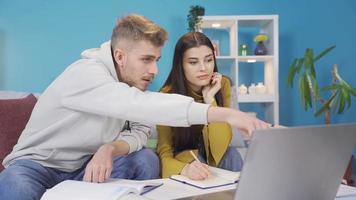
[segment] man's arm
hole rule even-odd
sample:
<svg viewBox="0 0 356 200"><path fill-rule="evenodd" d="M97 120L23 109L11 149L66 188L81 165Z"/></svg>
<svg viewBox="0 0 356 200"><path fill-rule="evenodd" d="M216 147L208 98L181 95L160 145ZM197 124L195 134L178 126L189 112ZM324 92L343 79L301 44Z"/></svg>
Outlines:
<svg viewBox="0 0 356 200"><path fill-rule="evenodd" d="M228 123L232 126L238 128L241 132L243 134L247 137L251 136L253 130L257 129L261 129L270 128L271 126L272 125L256 118L250 116L245 113L238 110L230 109L232 108L215 107L211 106L208 110L207 118L209 123L212 122L224 122Z"/></svg>
<svg viewBox="0 0 356 200"><path fill-rule="evenodd" d="M128 123L128 129L124 130L125 131L120 132L119 136L116 140L122 140L128 143L129 148L126 154L123 154L125 155L139 150L143 148L151 134L150 132L151 128L150 126L142 124L142 123L135 122L131 122L127 121ZM117 155L116 153L114 156L121 155L119 151Z"/></svg>
<svg viewBox="0 0 356 200"><path fill-rule="evenodd" d="M91 182L103 182L110 177L112 171L113 163L113 158L117 156L127 155L128 154L140 150L147 142L147 140L150 135L150 126L149 126L135 122L129 122L127 129L120 132L118 138L114 141L110 143L102 145L97 151L86 167L85 173L83 179L84 181Z"/></svg>

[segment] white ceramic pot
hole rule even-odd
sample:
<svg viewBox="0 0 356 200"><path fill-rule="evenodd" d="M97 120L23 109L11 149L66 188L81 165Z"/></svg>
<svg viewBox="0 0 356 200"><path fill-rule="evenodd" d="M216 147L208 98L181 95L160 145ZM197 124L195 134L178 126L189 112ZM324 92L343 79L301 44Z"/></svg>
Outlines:
<svg viewBox="0 0 356 200"><path fill-rule="evenodd" d="M241 95L247 94L248 89L247 88L244 84L241 84L238 88L238 94L242 94Z"/></svg>
<svg viewBox="0 0 356 200"><path fill-rule="evenodd" d="M256 87L256 93L259 94L265 94L266 92L266 86L264 86L262 82L259 82Z"/></svg>
<svg viewBox="0 0 356 200"><path fill-rule="evenodd" d="M248 89L248 93L252 95L255 94L256 94L256 86L253 82L249 87Z"/></svg>

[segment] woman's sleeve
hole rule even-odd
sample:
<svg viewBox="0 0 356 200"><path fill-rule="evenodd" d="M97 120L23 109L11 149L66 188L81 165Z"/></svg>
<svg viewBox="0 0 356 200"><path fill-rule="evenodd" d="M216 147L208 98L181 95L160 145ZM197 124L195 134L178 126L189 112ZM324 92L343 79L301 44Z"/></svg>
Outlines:
<svg viewBox="0 0 356 200"><path fill-rule="evenodd" d="M231 107L231 97L232 99L231 90L231 83L229 79L227 77L223 76L221 83L222 84L221 89L222 96L223 100L223 106L226 107Z"/></svg>
<svg viewBox="0 0 356 200"><path fill-rule="evenodd" d="M208 163L216 167L220 162L226 151L231 141L232 137L232 130L230 125L226 123L210 123L207 127L203 129L204 140L208 146L209 155L208 156ZM222 94L224 107L231 107L231 84L229 79L223 76L221 84L222 84L221 91Z"/></svg>
<svg viewBox="0 0 356 200"><path fill-rule="evenodd" d="M179 174L184 167L187 163L178 160L174 158L172 142L172 131L171 127L165 126L157 126L158 141L157 150L161 163L161 172L162 178L166 178L170 176L175 174Z"/></svg>

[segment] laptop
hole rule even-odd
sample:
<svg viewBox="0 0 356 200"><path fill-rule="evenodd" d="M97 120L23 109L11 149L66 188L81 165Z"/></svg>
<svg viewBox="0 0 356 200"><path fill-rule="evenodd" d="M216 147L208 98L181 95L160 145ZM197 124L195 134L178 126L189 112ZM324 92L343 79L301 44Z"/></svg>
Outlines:
<svg viewBox="0 0 356 200"><path fill-rule="evenodd" d="M259 130L254 131L245 159L239 182L236 191L226 191L197 196L183 199L203 199L250 200L334 200L342 178L352 154L353 150L356 146L356 124L339 124L341 125L317 126L301 127Z"/></svg>

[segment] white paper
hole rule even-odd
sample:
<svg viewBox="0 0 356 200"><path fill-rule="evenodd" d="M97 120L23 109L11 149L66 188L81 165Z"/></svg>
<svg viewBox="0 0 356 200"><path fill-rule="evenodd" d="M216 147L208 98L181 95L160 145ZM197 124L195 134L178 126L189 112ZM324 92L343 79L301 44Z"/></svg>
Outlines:
<svg viewBox="0 0 356 200"><path fill-rule="evenodd" d="M355 196L356 198L356 187L352 187L347 185L341 184L336 195L337 198L346 197Z"/></svg>

